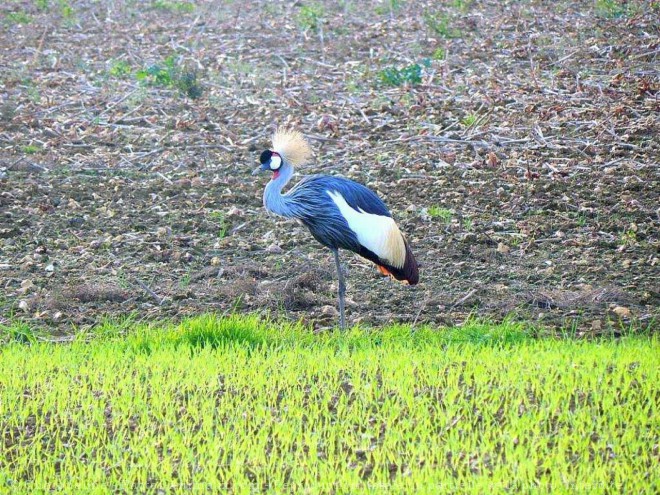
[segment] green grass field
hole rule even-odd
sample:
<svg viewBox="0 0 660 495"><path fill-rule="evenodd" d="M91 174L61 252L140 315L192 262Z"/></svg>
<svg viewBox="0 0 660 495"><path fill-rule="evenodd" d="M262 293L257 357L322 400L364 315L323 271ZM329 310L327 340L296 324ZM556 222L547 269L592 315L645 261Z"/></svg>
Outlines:
<svg viewBox="0 0 660 495"><path fill-rule="evenodd" d="M266 323L250 318L217 319L209 315L176 326L128 329L108 325L70 344L8 342L0 348L0 493L384 493L656 493L660 490L659 453L660 346L657 337L635 336L593 342L529 338L522 326L469 324L462 328L439 330L397 327L315 335L305 328Z"/></svg>

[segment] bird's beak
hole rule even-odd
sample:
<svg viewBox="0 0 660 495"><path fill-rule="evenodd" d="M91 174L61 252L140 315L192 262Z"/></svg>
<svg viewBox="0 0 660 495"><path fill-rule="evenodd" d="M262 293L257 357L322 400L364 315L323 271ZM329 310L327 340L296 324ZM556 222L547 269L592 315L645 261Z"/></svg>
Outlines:
<svg viewBox="0 0 660 495"><path fill-rule="evenodd" d="M271 162L266 162L268 163L262 164L252 172L252 175L258 175L260 172L270 170L270 166L269 163Z"/></svg>

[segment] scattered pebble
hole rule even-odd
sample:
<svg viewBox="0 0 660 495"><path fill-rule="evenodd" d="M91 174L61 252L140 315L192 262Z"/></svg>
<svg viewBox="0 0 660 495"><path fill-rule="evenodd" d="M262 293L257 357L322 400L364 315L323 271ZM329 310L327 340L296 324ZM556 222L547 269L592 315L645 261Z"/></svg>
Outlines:
<svg viewBox="0 0 660 495"><path fill-rule="evenodd" d="M283 249L278 245L274 243L271 243L265 250L266 252L271 253L279 253L283 252Z"/></svg>
<svg viewBox="0 0 660 495"><path fill-rule="evenodd" d="M631 312L629 308L621 306L617 306L612 309L613 314L614 313L621 318L628 318L631 316Z"/></svg>
<svg viewBox="0 0 660 495"><path fill-rule="evenodd" d="M497 252L501 253L502 254L507 254L511 251L510 250L509 246L501 242L499 242L497 248Z"/></svg>
<svg viewBox="0 0 660 495"><path fill-rule="evenodd" d="M321 308L321 312L322 314L330 316L335 317L339 315L339 313L336 307L330 305L326 305Z"/></svg>
<svg viewBox="0 0 660 495"><path fill-rule="evenodd" d="M234 206L228 210L227 215L228 216L233 216L240 217L244 215L244 211L240 209L235 206Z"/></svg>

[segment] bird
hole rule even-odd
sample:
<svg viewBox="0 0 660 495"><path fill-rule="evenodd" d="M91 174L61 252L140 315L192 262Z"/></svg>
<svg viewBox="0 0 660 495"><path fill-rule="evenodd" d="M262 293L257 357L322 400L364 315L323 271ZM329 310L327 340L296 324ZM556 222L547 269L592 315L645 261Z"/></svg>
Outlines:
<svg viewBox="0 0 660 495"><path fill-rule="evenodd" d="M318 174L306 176L286 192L281 193L293 176L295 167L302 167L308 163L312 152L307 140L299 131L289 128L278 128L272 138L272 149L265 149L259 156L260 166L254 170L252 176L268 170L272 175L264 190L263 203L267 211L282 217L295 219L307 227L314 238L333 253L337 271L340 327L343 331L346 327L345 310L345 297L346 285L340 262L339 249L351 251L374 263L381 274L411 285L417 284L419 280L418 264L406 238L399 229L386 205L378 195L362 184L343 177Z"/></svg>

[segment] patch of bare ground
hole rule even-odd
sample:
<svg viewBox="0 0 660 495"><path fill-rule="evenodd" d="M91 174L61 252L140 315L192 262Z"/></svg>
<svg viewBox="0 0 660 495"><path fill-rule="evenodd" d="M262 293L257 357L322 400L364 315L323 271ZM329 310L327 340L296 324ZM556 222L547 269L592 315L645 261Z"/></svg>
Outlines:
<svg viewBox="0 0 660 495"><path fill-rule="evenodd" d="M382 279L368 263L347 254L349 322L457 324L470 315L496 319L511 316L552 328L570 326L588 334L632 324L651 328L658 321L659 230L659 4L655 2L515 2L511 1L286 3L272 2L78 2L39 9L39 2L19 1L2 4L0 90L0 324L16 317L58 333L97 323L102 316L181 317L202 312L262 311L308 321L321 328L333 324L336 284L332 259L298 223L267 216L260 202L265 179L249 175L276 124L293 124L311 138L316 159L303 173L341 174L368 185L386 199L421 263L421 283L412 289Z"/></svg>

